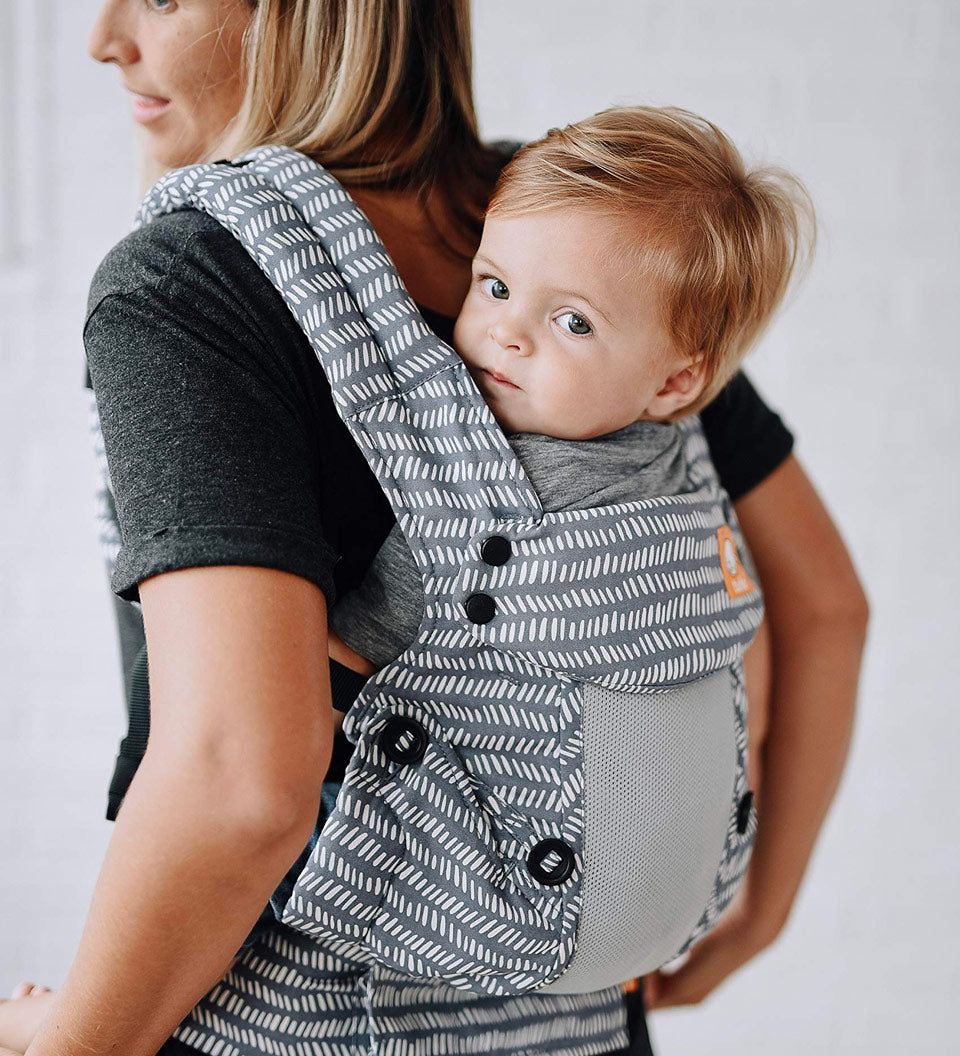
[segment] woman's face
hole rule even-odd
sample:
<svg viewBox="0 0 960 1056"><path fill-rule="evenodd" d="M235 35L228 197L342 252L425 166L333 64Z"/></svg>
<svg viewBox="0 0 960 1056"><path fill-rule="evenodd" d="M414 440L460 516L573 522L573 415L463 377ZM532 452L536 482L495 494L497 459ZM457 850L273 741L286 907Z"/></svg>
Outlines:
<svg viewBox="0 0 960 1056"><path fill-rule="evenodd" d="M176 167L201 161L214 147L233 116L237 113L242 98L241 63L243 35L254 12L247 0L104 0L89 40L88 51L95 60L119 65L124 86L132 95L132 117L145 128L149 153L164 166Z"/></svg>

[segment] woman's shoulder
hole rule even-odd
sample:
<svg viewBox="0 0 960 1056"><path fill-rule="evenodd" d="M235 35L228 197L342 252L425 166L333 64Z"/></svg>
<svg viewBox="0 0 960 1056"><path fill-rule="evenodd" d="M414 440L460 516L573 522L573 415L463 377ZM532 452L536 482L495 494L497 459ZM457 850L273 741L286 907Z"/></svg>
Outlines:
<svg viewBox="0 0 960 1056"><path fill-rule="evenodd" d="M164 215L130 233L111 249L99 266L91 282L83 334L90 370L95 374L99 365L104 382L106 366L119 377L143 370L149 357L151 366L174 359L192 364L198 372L219 378L228 365L242 364L250 374L272 377L278 387L313 393L318 383L314 376L319 368L306 337L276 289L234 234L213 218L192 208Z"/></svg>
<svg viewBox="0 0 960 1056"><path fill-rule="evenodd" d="M201 299L205 293L215 294L218 287L234 288L252 285L262 286L267 280L236 238L215 219L197 210L188 208L167 214L130 232L107 253L94 274L89 291L87 314L91 315L105 298L113 296L121 297L146 290L159 291L172 282L182 287L200 281L194 292Z"/></svg>
<svg viewBox="0 0 960 1056"><path fill-rule="evenodd" d="M162 216L130 233L105 256L92 281L83 333L90 383L99 399L127 401L141 378L170 375L174 370L189 376L195 389L209 388L211 400L229 399L230 390L253 386L258 402L273 400L277 413L292 413L304 424L335 415L321 368L307 338L277 290L239 240L216 220L196 210L187 209Z"/></svg>
<svg viewBox="0 0 960 1056"><path fill-rule="evenodd" d="M136 599L138 582L158 572L203 565L238 564L278 568L311 579L332 599L335 552L323 531L331 521L325 489L328 474L326 436L334 424L335 409L322 384L322 372L301 330L268 280L229 231L201 213L186 211L163 217L125 237L104 259L95 278L83 337L91 384L95 395L123 544L113 569L113 589L121 598Z"/></svg>

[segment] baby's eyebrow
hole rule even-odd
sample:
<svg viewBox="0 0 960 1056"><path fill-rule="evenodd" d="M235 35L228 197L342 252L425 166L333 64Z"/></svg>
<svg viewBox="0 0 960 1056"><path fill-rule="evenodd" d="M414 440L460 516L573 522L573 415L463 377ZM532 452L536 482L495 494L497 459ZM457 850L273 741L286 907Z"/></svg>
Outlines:
<svg viewBox="0 0 960 1056"><path fill-rule="evenodd" d="M497 265L487 257L477 252L473 259L475 264L481 264L496 272L498 270Z"/></svg>
<svg viewBox="0 0 960 1056"><path fill-rule="evenodd" d="M555 291L557 296L565 298L575 298L584 301L592 311L601 317L608 325L613 326L612 322L608 315L595 303L583 293L577 290L570 290L564 289Z"/></svg>

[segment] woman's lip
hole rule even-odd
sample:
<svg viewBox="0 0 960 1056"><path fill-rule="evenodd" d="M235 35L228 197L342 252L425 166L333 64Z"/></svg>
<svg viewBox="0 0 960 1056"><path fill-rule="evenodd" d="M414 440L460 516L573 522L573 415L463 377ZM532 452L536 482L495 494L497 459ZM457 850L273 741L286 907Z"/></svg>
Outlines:
<svg viewBox="0 0 960 1056"><path fill-rule="evenodd" d="M144 124L151 122L163 114L170 105L170 101L166 99L141 95L134 93L132 107L134 120Z"/></svg>

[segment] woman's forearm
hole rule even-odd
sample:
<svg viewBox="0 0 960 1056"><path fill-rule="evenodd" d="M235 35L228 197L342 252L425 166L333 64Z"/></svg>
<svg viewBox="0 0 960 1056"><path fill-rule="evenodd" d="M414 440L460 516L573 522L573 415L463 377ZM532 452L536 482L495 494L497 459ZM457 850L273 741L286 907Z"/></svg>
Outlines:
<svg viewBox="0 0 960 1056"><path fill-rule="evenodd" d="M179 1022L222 975L286 871L306 845L318 815L321 785L331 754L330 690L326 645L326 604L316 584L287 572L253 566L185 567L140 582L150 672L151 724L148 750L124 800L98 881L78 952L60 993L28 1051L31 1056L153 1056Z"/></svg>
<svg viewBox="0 0 960 1056"><path fill-rule="evenodd" d="M737 512L763 586L771 639L771 694L764 741L760 752L762 785L757 798L758 826L751 863L745 879L744 895L762 939L770 942L785 923L824 819L837 788L849 748L868 616L867 601L846 548L830 517L796 459L791 457L769 478L737 503Z"/></svg>
<svg viewBox="0 0 960 1056"><path fill-rule="evenodd" d="M180 761L152 759L149 750L121 809L97 884L78 952L51 1010L27 1051L30 1056L106 1056L153 1056L194 1004L221 978L279 881L305 845L316 818L316 809L267 811L261 808L245 817L234 790L226 782L193 777Z"/></svg>
<svg viewBox="0 0 960 1056"><path fill-rule="evenodd" d="M768 621L763 619L753 640L745 653L743 662L748 705L747 724L748 741L747 778L749 788L759 797L763 779L761 751L766 736L772 687L772 668L771 641Z"/></svg>
<svg viewBox="0 0 960 1056"><path fill-rule="evenodd" d="M815 620L782 636L774 631L773 692L767 730L760 752L762 784L757 797L758 825L751 862L745 881L745 893L765 941L772 941L785 924L825 817L840 780L850 742L865 627L860 620L839 618Z"/></svg>

